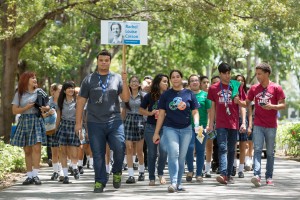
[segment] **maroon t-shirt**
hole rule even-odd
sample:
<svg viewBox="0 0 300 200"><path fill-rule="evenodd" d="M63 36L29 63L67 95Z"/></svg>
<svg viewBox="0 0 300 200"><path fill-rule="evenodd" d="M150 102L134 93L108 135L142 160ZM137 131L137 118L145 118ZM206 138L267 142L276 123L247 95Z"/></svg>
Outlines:
<svg viewBox="0 0 300 200"><path fill-rule="evenodd" d="M252 86L248 92L247 100L251 101L255 100L255 110L254 125L263 127L268 128L276 128L277 126L277 110L269 110L263 109L260 105L260 103L264 103L267 104L269 103L277 105L279 101L285 99L285 95L282 89L278 84L272 82L271 81L267 87L268 88L263 88L261 84L256 84Z"/></svg>
<svg viewBox="0 0 300 200"><path fill-rule="evenodd" d="M229 92L228 89L228 85L222 84L222 89L220 83L222 82L219 82L212 85L211 86L208 91L208 96L207 98L215 102L216 108L216 128L218 128L239 129L239 107L238 105L234 103L233 99L231 97L232 92L232 88L229 88ZM246 99L246 95L241 85L239 88L239 97L242 101ZM229 109L231 114L229 116L226 112L225 101L225 99L227 100ZM222 90L223 87L223 92Z"/></svg>

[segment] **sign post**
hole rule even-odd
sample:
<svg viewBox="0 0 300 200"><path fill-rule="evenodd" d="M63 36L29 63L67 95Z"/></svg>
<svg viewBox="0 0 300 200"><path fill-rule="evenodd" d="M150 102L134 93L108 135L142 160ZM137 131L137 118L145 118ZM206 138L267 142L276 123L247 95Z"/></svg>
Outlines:
<svg viewBox="0 0 300 200"><path fill-rule="evenodd" d="M123 44L122 55L122 71L125 72L126 72L126 46L127 45Z"/></svg>

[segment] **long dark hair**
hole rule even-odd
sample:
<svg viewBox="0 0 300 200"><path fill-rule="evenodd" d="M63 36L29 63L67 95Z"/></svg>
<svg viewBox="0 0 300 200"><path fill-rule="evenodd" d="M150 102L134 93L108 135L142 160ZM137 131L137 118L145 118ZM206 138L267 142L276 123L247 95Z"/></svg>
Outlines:
<svg viewBox="0 0 300 200"><path fill-rule="evenodd" d="M163 74L157 74L154 78L152 82L151 88L150 91L151 98L152 100L157 101L160 97L161 93L160 95L160 83L164 76L165 77L168 79L168 86L170 86L169 79L169 77L167 75Z"/></svg>
<svg viewBox="0 0 300 200"><path fill-rule="evenodd" d="M140 85L138 88L138 94L140 95L141 101L142 103L143 97L141 87ZM141 83L139 77L136 76L136 75L132 75L134 76L131 76L129 80L129 85L131 81L134 77L135 78L138 80L139 84ZM129 104L129 100L128 102L125 102L125 106L127 109L131 111L131 108ZM132 88L129 86L130 93L132 94Z"/></svg>
<svg viewBox="0 0 300 200"><path fill-rule="evenodd" d="M244 83L243 88L244 92L247 93L248 89L246 85L246 80L244 76L240 74L238 75L236 75L235 80L239 79L238 78L238 77L242 77Z"/></svg>
<svg viewBox="0 0 300 200"><path fill-rule="evenodd" d="M63 108L63 103L66 97L66 95L65 91L69 88L75 88L75 83L72 81L69 81L65 82L62 86L62 88L59 95L57 105L58 103L58 106L60 109L61 112ZM76 101L75 91L73 97L74 97L74 101Z"/></svg>

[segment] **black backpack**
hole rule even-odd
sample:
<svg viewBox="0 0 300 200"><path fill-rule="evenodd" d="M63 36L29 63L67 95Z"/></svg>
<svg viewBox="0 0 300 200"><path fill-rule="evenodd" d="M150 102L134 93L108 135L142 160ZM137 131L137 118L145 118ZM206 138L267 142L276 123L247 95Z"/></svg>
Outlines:
<svg viewBox="0 0 300 200"><path fill-rule="evenodd" d="M46 92L45 93L42 89L38 89L37 94L37 98L35 102L35 108L37 108L38 110L37 116L40 117L41 115L42 114L40 109L39 108L42 106L46 106L48 104L49 100L49 98Z"/></svg>

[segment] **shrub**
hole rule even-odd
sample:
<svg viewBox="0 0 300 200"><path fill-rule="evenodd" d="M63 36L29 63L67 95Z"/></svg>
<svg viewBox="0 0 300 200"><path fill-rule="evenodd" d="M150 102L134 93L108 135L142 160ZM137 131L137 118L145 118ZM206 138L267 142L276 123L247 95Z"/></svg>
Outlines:
<svg viewBox="0 0 300 200"><path fill-rule="evenodd" d="M277 134L278 132L277 139L277 145L283 149L285 149L288 155L297 156L299 156L300 154L300 123L294 123L296 124L291 123L287 123L279 126L278 129Z"/></svg>
<svg viewBox="0 0 300 200"><path fill-rule="evenodd" d="M0 137L0 180L2 180L7 173L12 172L21 172L25 170L25 161L23 149L19 147L12 146L8 144L5 144L3 140Z"/></svg>

